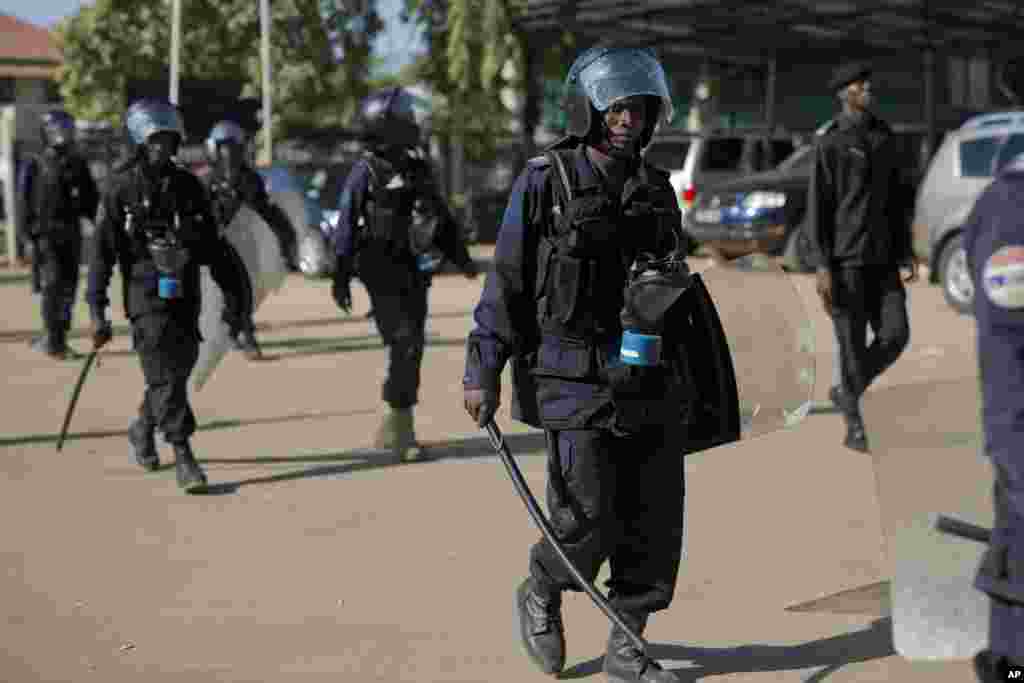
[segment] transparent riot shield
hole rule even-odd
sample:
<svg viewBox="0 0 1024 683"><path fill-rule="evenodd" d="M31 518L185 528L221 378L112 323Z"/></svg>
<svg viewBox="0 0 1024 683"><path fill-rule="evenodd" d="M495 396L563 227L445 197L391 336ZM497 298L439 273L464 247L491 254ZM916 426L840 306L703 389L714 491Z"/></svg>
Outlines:
<svg viewBox="0 0 1024 683"><path fill-rule="evenodd" d="M988 599L972 585L985 546L978 534L948 534L938 530L945 517L979 527L991 528L994 515L991 496L993 470L983 453L978 379L974 376L870 389L862 399L862 411L871 448L887 558L891 571L891 596L894 644L898 653L909 660L967 659L987 646Z"/></svg>
<svg viewBox="0 0 1024 683"><path fill-rule="evenodd" d="M246 205L242 205L231 222L225 229L223 235L241 259L249 276L253 311L257 310L264 300L283 285L287 273L287 269L277 238L261 217ZM200 346L199 355L192 377L196 390L201 389L230 348L229 331L227 324L222 320L224 301L223 293L210 275L208 267L201 268L201 289L202 303L199 325L203 340Z"/></svg>
<svg viewBox="0 0 1024 683"><path fill-rule="evenodd" d="M749 439L798 424L810 411L815 382L815 337L810 317L791 276L783 271L769 257L750 255L723 264L713 265L690 259L692 268L703 280L715 306L727 339L736 379L740 415L741 439Z"/></svg>

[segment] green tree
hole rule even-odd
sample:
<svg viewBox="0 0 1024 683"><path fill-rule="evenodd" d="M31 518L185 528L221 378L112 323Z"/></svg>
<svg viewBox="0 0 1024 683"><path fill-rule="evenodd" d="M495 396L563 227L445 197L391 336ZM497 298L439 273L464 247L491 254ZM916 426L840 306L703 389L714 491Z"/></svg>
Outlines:
<svg viewBox="0 0 1024 683"><path fill-rule="evenodd" d="M170 31L170 3L147 0L97 0L60 24L56 32L65 58L58 80L67 108L78 117L118 123L125 107L125 86L130 79L158 79L165 76L169 67ZM320 17L318 0L284 0L271 4L275 135L282 135L295 126L345 124L369 87L372 38L383 26L372 10L364 27L368 40L343 30L340 35L346 58L338 64L332 59L328 36ZM258 96L261 87L259 5L253 0L182 0L181 78L235 79L246 84L243 95Z"/></svg>

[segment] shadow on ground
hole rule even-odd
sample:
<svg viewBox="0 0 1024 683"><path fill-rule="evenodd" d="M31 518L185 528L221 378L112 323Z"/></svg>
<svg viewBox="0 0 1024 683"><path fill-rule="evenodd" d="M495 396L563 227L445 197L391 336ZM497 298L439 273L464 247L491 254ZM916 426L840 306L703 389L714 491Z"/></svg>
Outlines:
<svg viewBox="0 0 1024 683"><path fill-rule="evenodd" d="M318 412L305 412L286 415L260 418L214 420L197 425L197 432L243 427L253 425L273 424L309 420L315 420L374 413L374 408L354 411ZM56 443L59 437L57 433L25 435L9 437L0 437L0 447L29 445L43 443ZM113 437L127 437L127 429L119 430L101 430L85 432L72 432L67 435L65 442Z"/></svg>
<svg viewBox="0 0 1024 683"><path fill-rule="evenodd" d="M793 671L817 667L822 667L805 679L805 683L818 683L846 665L888 657L895 654L892 641L892 625L890 617L875 620L865 629L795 645L749 645L727 648L706 648L669 644L651 644L648 651L651 657L662 662L683 683L691 683L707 677L749 672ZM598 657L566 670L559 678L564 680L582 678L601 673L604 657ZM691 661L691 666L676 668L672 662Z"/></svg>
<svg viewBox="0 0 1024 683"><path fill-rule="evenodd" d="M390 452L380 449L360 449L336 453L286 457L233 458L229 459L198 458L205 465L262 465L312 463L324 463L302 469L233 481L214 483L208 487L210 494L232 493L245 486L271 484L310 478L338 476L366 470L434 462L450 459L466 459L497 456L486 436L479 436L440 442L424 443L425 458L414 463L406 463L395 458ZM514 456L536 455L545 448L545 437L543 431L524 434L505 434L505 441Z"/></svg>
<svg viewBox="0 0 1024 683"><path fill-rule="evenodd" d="M364 314L348 315L267 323L256 322L256 332L273 332L291 329L300 329L357 323L363 323L370 319ZM40 329L22 330L15 330L0 330L0 343L28 342L34 337L40 334ZM473 315L471 310L464 311L444 311L430 314L427 320L434 320L464 318ZM78 339L89 338L91 334L88 329L73 329L68 335L69 339ZM114 336L128 336L131 332L130 326L125 324L113 325Z"/></svg>

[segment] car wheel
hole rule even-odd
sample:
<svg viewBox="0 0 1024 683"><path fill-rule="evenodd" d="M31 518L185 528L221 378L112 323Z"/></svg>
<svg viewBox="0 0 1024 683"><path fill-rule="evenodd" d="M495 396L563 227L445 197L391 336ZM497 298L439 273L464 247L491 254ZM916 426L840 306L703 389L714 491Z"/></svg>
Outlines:
<svg viewBox="0 0 1024 683"><path fill-rule="evenodd" d="M804 235L801 224L790 230L782 256L783 267L790 272L798 272L802 273L811 272L815 269L809 257L809 245Z"/></svg>
<svg viewBox="0 0 1024 683"><path fill-rule="evenodd" d="M966 250L963 244L962 236L958 234L949 240L945 245L941 253L938 264L939 272L939 280L942 286L945 299L950 306L959 313L969 313L973 310L974 284L967 263Z"/></svg>

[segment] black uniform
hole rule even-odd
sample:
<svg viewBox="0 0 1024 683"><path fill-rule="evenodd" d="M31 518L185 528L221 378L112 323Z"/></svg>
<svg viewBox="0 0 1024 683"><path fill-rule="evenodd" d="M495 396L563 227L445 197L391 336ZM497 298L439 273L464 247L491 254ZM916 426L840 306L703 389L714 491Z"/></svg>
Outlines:
<svg viewBox="0 0 1024 683"><path fill-rule="evenodd" d="M197 425L187 397L187 381L197 359L200 340L198 321L200 310L200 265L206 265L223 292L230 325L237 330L247 305L246 276L219 235L205 191L199 180L185 169L172 165L156 179L149 177L139 162L113 176L103 198L94 253L91 260L87 297L95 320L106 320L105 310L109 302L107 289L116 262L124 282L124 310L132 324L133 344L139 356L146 384L139 421L146 430L160 429L170 444L186 443ZM191 255L180 277L180 298L161 299L159 289L160 274L151 255L147 233L161 234L172 230Z"/></svg>
<svg viewBox="0 0 1024 683"><path fill-rule="evenodd" d="M22 214L28 234L35 246L33 267L41 294L41 313L50 349L62 352L72 321L72 311L77 290L82 252L81 218L94 220L99 199L96 185L84 159L72 151L62 153L50 147L41 155L26 162L21 180Z"/></svg>
<svg viewBox="0 0 1024 683"><path fill-rule="evenodd" d="M910 340L904 288L898 269L912 260L910 232L906 223L907 207L901 172L902 161L888 125L868 112L858 119L842 114L835 128L819 140L809 192L810 236L821 266L830 269L833 281L833 322L840 348L843 384L851 410L872 381L897 359ZM869 323L875 336L871 344L866 345L866 334Z"/></svg>
<svg viewBox="0 0 1024 683"><path fill-rule="evenodd" d="M429 162L413 148L407 148L390 160L369 152L352 169L343 189L333 240L341 279L354 274L363 282L370 296L375 322L384 341L390 348L389 370L382 391L382 399L395 409L411 408L417 401L421 363L424 349L428 296L432 273L422 270L419 258L434 245L461 270L472 273L474 266L456 223L439 191Z"/></svg>
<svg viewBox="0 0 1024 683"><path fill-rule="evenodd" d="M469 336L464 387L498 389L503 365L515 357L517 382L529 376L536 382L537 417L531 418L518 393L513 401L513 416L546 429L548 441L548 505L553 525L575 565L592 582L604 560L611 560L611 589L620 610L643 614L667 608L673 594L682 548L684 483L681 453L685 446L677 423L625 431L606 373L618 353L623 331L620 319L627 271L634 258L644 251L661 257L676 247L680 216L666 173L645 164L635 165L623 187L611 190L581 145L563 154L577 200L556 210L556 172L545 158L534 159L515 183L499 234L494 265L474 314L476 326ZM547 542L541 539L530 551L530 575L550 592L577 589L568 572ZM649 408L674 399L666 388L661 395L651 395ZM587 247L578 250L568 247L574 232Z"/></svg>

